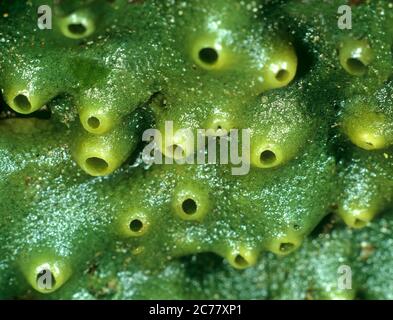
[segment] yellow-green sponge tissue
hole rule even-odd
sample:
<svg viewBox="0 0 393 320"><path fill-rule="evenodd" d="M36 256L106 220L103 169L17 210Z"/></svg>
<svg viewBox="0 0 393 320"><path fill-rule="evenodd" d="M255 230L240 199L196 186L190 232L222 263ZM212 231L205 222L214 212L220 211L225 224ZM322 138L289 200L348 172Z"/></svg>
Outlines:
<svg viewBox="0 0 393 320"><path fill-rule="evenodd" d="M0 299L393 299L393 249L393 2L386 0L361 1L273 0L152 0L122 1L92 0L60 1L23 0L0 2Z"/></svg>

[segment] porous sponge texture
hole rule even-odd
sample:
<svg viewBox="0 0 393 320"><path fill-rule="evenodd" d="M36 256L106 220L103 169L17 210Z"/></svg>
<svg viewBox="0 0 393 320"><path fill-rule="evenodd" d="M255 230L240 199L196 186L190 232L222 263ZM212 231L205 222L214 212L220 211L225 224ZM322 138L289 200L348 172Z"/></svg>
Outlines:
<svg viewBox="0 0 393 320"><path fill-rule="evenodd" d="M375 280L359 280L359 288L342 292L333 286L339 265L334 260L356 262L359 239L368 233L377 239L378 233L371 219L392 208L393 186L391 179L393 171L392 54L393 6L387 1L351 3L353 27L342 31L337 25L337 9L343 2L199 0L177 1L58 1L49 3L52 13L52 29L41 30L37 25L37 8L49 1L5 1L0 6L0 86L2 94L0 129L0 181L2 192L0 207L1 297L31 297L114 298L158 298L169 294L177 298L199 297L264 298L353 298L365 290L360 283L370 281L365 297L385 297L389 290ZM247 128L250 133L250 172L245 175L233 175L231 164L144 164L141 153L145 129L157 128L168 145L158 145L163 156L171 159L170 146L182 151L181 157L194 156L195 141L190 143L184 135L165 132L166 122L171 120L175 131L186 127L196 134L198 129L226 130ZM337 258L337 252L327 249L324 265L314 266L324 248L323 241L311 236L330 213L339 215L334 224L338 230L323 235L345 258ZM51 271L53 287L42 289L36 282L44 270ZM169 289L165 292L142 289L160 281ZM243 288L229 292L228 285L236 286L237 281L247 283L251 289L244 293ZM318 276L302 281L300 270L314 270ZM206 263L206 277L197 275L195 265ZM195 291L186 292L183 287L188 282L194 283ZM251 274L258 274L261 281L249 284ZM286 273L290 273L290 289L285 285ZM210 291L203 291L203 282L208 280ZM213 253L224 258L225 262L205 253ZM252 271L231 271L228 266ZM347 230L338 221L345 222L351 229ZM352 229L364 228L359 235ZM364 274L372 278L369 267ZM360 263L353 270L363 270Z"/></svg>

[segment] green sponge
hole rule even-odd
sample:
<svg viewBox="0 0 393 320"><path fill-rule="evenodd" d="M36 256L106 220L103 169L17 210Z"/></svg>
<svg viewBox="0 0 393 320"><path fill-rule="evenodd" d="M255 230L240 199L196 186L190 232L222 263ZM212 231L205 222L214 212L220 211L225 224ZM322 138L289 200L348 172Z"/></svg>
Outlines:
<svg viewBox="0 0 393 320"><path fill-rule="evenodd" d="M393 208L393 171L392 82L393 5L383 0L351 4L352 29L340 29L337 24L342 1L219 0L127 1L82 0L72 1L2 1L0 8L0 151L0 298L110 298L114 299L167 298L275 298L389 298L390 286L372 271L388 266L389 256L389 217L375 217ZM219 148L198 150L198 132L208 130L203 140L215 135L235 143L235 129L250 136L242 134L236 146L240 157L236 163L197 162L198 155L219 159L227 153ZM146 155L149 128L161 132L153 155L161 155L165 163L152 163L152 154ZM37 11L42 4L51 7L52 29L39 28ZM337 280L348 266L353 274L353 288L343 291L337 287ZM249 169L239 174L233 174L242 165ZM317 237L319 228L329 229ZM364 250L374 252L364 259ZM166 130L169 122L173 130Z"/></svg>

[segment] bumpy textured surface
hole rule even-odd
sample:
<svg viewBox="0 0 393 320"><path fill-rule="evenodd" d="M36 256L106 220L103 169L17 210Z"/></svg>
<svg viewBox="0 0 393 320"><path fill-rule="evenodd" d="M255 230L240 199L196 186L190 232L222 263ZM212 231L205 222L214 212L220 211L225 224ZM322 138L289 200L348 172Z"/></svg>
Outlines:
<svg viewBox="0 0 393 320"><path fill-rule="evenodd" d="M337 10L343 1L217 0L76 1L2 0L0 4L0 87L2 92L0 130L0 298L146 299L155 298L276 298L393 298L392 284L384 279L392 274L391 213L374 218L393 207L393 84L390 80L392 74L393 4L387 0L351 1L353 29L339 30ZM148 128L165 129L165 121L173 121L175 129L251 129L251 171L246 175L232 175L232 165L204 164L145 165L141 160L142 134ZM192 155L194 147L181 132L163 137L184 157ZM350 291L337 289L337 271L341 265L351 266L353 274L353 287ZM53 15L52 30L40 30L37 25L37 10L40 5L50 5ZM42 289L36 281L45 269L51 271L53 283L51 289ZM169 158L171 148L158 146Z"/></svg>

